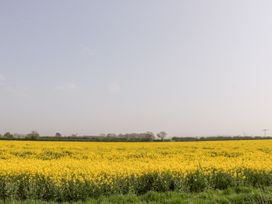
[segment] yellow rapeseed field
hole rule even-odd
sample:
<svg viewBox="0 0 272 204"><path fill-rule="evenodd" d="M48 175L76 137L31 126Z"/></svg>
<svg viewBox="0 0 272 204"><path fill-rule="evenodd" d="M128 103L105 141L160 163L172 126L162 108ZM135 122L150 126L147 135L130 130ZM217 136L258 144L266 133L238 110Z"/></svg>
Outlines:
<svg viewBox="0 0 272 204"><path fill-rule="evenodd" d="M196 142L91 142L53 142L31 141L0 141L0 199L14 198L19 199L36 199L61 201L82 200L101 195L133 193L139 194L151 191L180 191L199 192L208 189L224 189L238 185L267 186L272 185L272 140L241 140L239 141L218 141Z"/></svg>
<svg viewBox="0 0 272 204"><path fill-rule="evenodd" d="M268 171L272 171L272 141L268 140L255 140L253 141L219 141L197 142L157 142L123 143L85 142L61 142L5 141L0 141L0 172L1 176L11 176L20 174L37 175L35 174L44 175L51 178L57 183L64 179L88 181L111 184L113 178L124 178L130 176L139 176L151 172L158 172L156 173L168 172L185 175L189 172L200 169L207 173L215 169L233 174L241 169L248 169Z"/></svg>

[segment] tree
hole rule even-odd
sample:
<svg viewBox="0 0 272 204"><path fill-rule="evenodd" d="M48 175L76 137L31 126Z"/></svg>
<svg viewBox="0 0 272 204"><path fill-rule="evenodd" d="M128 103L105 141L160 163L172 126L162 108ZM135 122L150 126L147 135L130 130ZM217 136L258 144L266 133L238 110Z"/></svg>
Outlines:
<svg viewBox="0 0 272 204"><path fill-rule="evenodd" d="M61 133L57 132L55 135L55 137L62 137Z"/></svg>
<svg viewBox="0 0 272 204"><path fill-rule="evenodd" d="M4 138L9 138L9 139L14 137L10 132L6 132L4 135Z"/></svg>
<svg viewBox="0 0 272 204"><path fill-rule="evenodd" d="M154 140L155 138L155 136L153 132L149 131L148 130L145 134L146 138L151 139L149 140Z"/></svg>
<svg viewBox="0 0 272 204"><path fill-rule="evenodd" d="M157 134L157 137L161 139L163 142L164 139L167 135L167 133L163 131L161 131L161 132Z"/></svg>
<svg viewBox="0 0 272 204"><path fill-rule="evenodd" d="M118 136L114 133L109 133L108 132L107 137L115 137Z"/></svg>
<svg viewBox="0 0 272 204"><path fill-rule="evenodd" d="M32 131L31 133L27 134L26 138L29 139L36 139L40 136L38 132L36 131Z"/></svg>

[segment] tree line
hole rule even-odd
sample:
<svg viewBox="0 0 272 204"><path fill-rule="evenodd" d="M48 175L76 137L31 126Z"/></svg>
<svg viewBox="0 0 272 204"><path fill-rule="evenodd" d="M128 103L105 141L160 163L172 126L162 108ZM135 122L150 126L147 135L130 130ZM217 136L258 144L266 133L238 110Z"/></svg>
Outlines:
<svg viewBox="0 0 272 204"><path fill-rule="evenodd" d="M41 136L37 131L33 131L25 135L19 134L11 134L9 131L2 135L0 133L0 139L5 140L27 140L50 141L86 141L109 142L119 142L126 141L133 142L156 141L212 141L235 140L245 140L268 139L272 138L268 136L266 137L256 136L219 136L197 137L168 137L166 132L162 131L156 134L152 132L137 133L115 134L116 133L101 134L98 136L82 136L75 134L68 135L63 135L58 132L53 136Z"/></svg>
<svg viewBox="0 0 272 204"><path fill-rule="evenodd" d="M77 134L73 134L68 136L62 135L62 134L58 132L53 136L40 136L40 135L37 131L33 131L30 133L25 135L17 134L12 134L9 132L4 133L6 134L0 135L0 139L21 140L55 140L82 141L150 141L159 140L163 141L166 139L167 133L163 131L159 132L160 133L154 134L153 132L135 133L117 134L111 133L105 134L101 134L98 136L78 136Z"/></svg>

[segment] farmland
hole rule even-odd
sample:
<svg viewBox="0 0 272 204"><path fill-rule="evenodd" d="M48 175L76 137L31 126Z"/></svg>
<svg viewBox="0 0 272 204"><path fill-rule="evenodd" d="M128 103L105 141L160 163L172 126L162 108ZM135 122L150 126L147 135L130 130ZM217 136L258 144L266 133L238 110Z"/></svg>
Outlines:
<svg viewBox="0 0 272 204"><path fill-rule="evenodd" d="M251 141L243 140L241 141L214 141L192 142L135 142L131 143L119 142L52 142L30 141L0 141L0 199L13 199L20 200L29 199L59 201L71 201L84 200L101 196L109 196L115 194L132 194L141 195L151 191L164 192L204 192L208 190L222 190L232 187L242 186L263 187L272 185L272 140L257 140Z"/></svg>

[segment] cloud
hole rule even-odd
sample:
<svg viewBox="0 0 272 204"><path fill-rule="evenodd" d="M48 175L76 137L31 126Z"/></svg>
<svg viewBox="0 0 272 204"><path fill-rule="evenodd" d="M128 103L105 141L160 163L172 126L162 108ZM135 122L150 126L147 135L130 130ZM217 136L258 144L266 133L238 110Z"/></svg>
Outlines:
<svg viewBox="0 0 272 204"><path fill-rule="evenodd" d="M121 92L121 87L119 83L115 82L114 82L110 84L109 87L109 93L113 95L117 94Z"/></svg>
<svg viewBox="0 0 272 204"><path fill-rule="evenodd" d="M91 49L91 48L84 44L80 44L81 49L86 53L87 53L87 55L91 56L91 57L95 55L95 50Z"/></svg>
<svg viewBox="0 0 272 204"><path fill-rule="evenodd" d="M77 85L74 83L67 83L60 85L56 87L56 90L61 91L66 91L73 90L77 88Z"/></svg>

